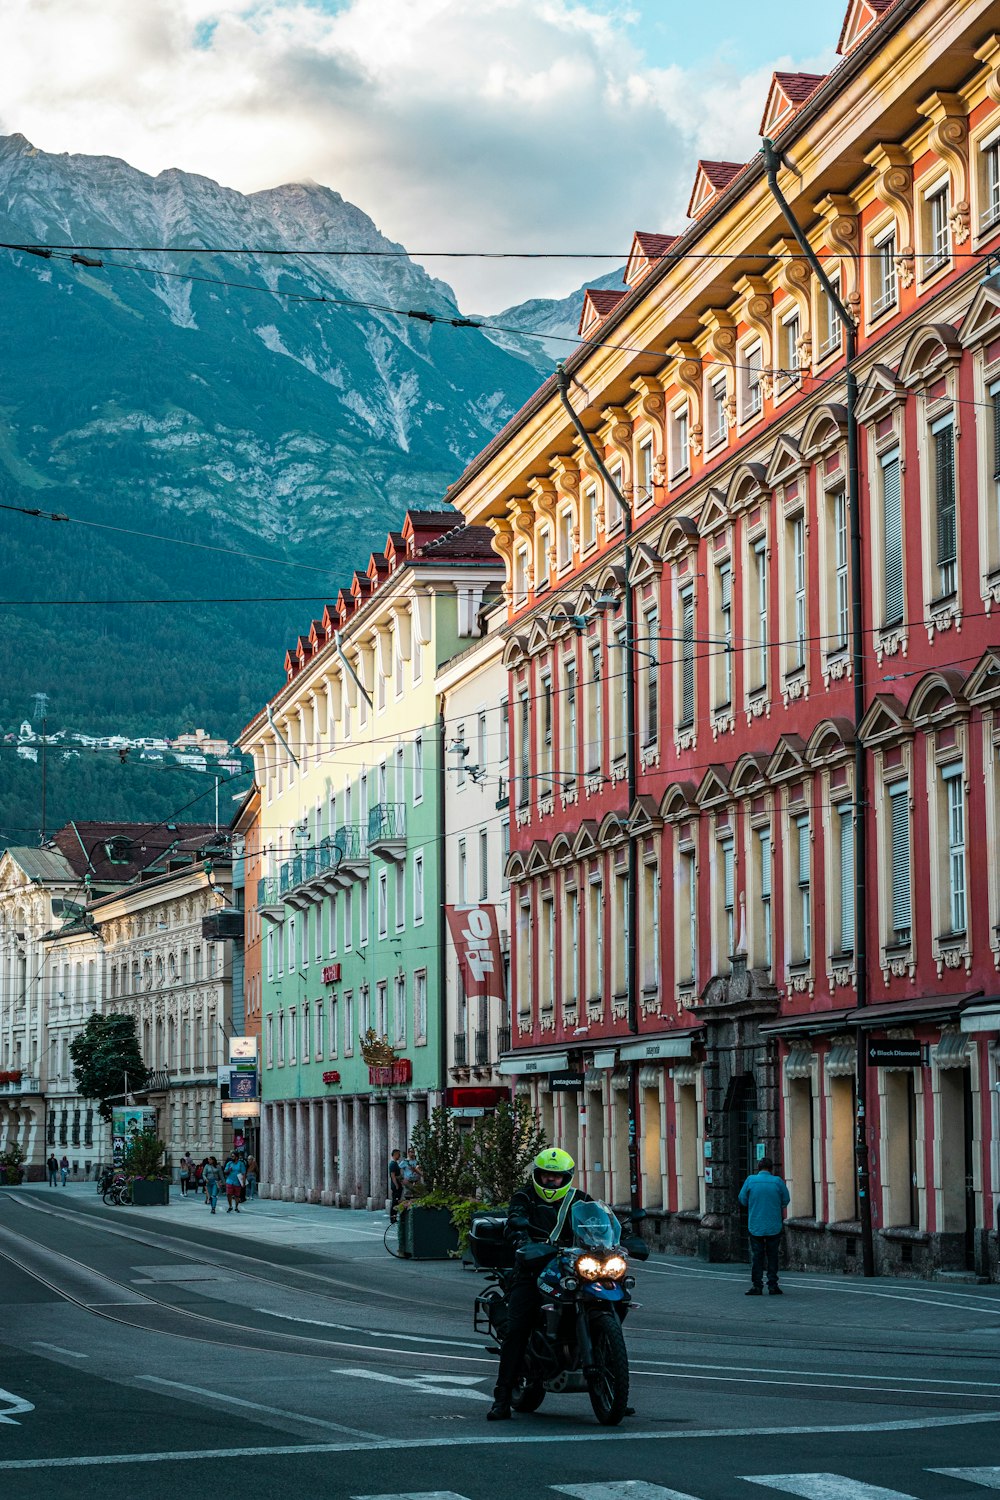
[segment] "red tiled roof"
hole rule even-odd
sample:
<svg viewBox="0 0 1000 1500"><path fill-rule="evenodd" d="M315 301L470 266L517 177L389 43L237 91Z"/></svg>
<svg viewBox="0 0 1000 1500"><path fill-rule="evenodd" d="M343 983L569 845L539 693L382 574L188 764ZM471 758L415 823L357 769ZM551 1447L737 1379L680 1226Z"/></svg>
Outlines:
<svg viewBox="0 0 1000 1500"><path fill-rule="evenodd" d="M586 290L577 333L582 335L585 328L591 325L595 320L593 315L600 319L613 311L628 293L609 289L595 289L591 288Z"/></svg>
<svg viewBox="0 0 1000 1500"><path fill-rule="evenodd" d="M825 75L815 75L801 72L795 73L775 72L773 76L786 96L792 104L799 104L805 102L824 79Z"/></svg>
<svg viewBox="0 0 1000 1500"><path fill-rule="evenodd" d="M459 526L430 542L420 549L419 557L434 560L444 557L480 561L485 559L494 561L498 560L492 545L493 534L488 526Z"/></svg>
<svg viewBox="0 0 1000 1500"><path fill-rule="evenodd" d="M721 192L743 168L744 163L702 161L697 164L717 192Z"/></svg>
<svg viewBox="0 0 1000 1500"><path fill-rule="evenodd" d="M638 248L643 255L650 259L656 259L664 256L677 241L680 236L641 231L636 230L634 237L634 248Z"/></svg>
<svg viewBox="0 0 1000 1500"><path fill-rule="evenodd" d="M88 875L93 883L118 885L131 882L144 870L167 856L194 855L206 843L218 837L213 824L160 823L76 822L71 821L53 835L50 841L63 855L81 880ZM107 847L114 840L121 842L115 852L124 855L123 862L111 862Z"/></svg>
<svg viewBox="0 0 1000 1500"><path fill-rule="evenodd" d="M860 7L872 12L873 21L862 29L866 32L870 29L872 24L877 24L881 17L894 4L896 0L850 0L841 30L836 49L837 53L842 55L845 41L851 21Z"/></svg>

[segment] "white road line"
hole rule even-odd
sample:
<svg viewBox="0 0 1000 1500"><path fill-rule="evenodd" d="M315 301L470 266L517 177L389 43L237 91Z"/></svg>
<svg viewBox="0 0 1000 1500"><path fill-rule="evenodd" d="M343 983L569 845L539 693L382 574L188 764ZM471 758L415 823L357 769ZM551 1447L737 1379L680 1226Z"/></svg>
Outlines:
<svg viewBox="0 0 1000 1500"><path fill-rule="evenodd" d="M844 1282L812 1277L792 1280L785 1276L785 1284L797 1292L801 1290L816 1292L835 1289L852 1296L869 1296L935 1306L956 1311L980 1312L984 1311L1000 1317L1000 1299L985 1298L981 1294L960 1292L943 1289L933 1297L852 1286ZM717 1280L745 1281L748 1273L702 1271L695 1268L645 1266L639 1272L640 1276L652 1275L662 1277L710 1277ZM950 1301L955 1298L972 1300Z"/></svg>
<svg viewBox="0 0 1000 1500"><path fill-rule="evenodd" d="M578 1500L697 1500L685 1492L681 1492L641 1481L629 1480L613 1482L586 1484L575 1486L551 1486L556 1492L574 1497Z"/></svg>
<svg viewBox="0 0 1000 1500"><path fill-rule="evenodd" d="M304 1318L273 1311L267 1308L257 1307L256 1312L286 1321L349 1332L370 1337L388 1337L423 1344L441 1345L474 1350L478 1353L482 1353L483 1345L453 1340L417 1336L389 1330L369 1330L322 1320Z"/></svg>
<svg viewBox="0 0 1000 1500"><path fill-rule="evenodd" d="M0 1388L0 1413L0 1423L7 1425L21 1425L14 1420L15 1414L22 1415L35 1409L34 1405L23 1398Z"/></svg>
<svg viewBox="0 0 1000 1500"><path fill-rule="evenodd" d="M71 1350L58 1345L42 1341L36 1340L32 1342L35 1347L41 1347L77 1359L87 1359L91 1357L86 1354Z"/></svg>
<svg viewBox="0 0 1000 1500"><path fill-rule="evenodd" d="M433 1492L399 1492L376 1496L367 1495L351 1497L351 1500L467 1500L467 1498L452 1491L435 1491Z"/></svg>
<svg viewBox="0 0 1000 1500"><path fill-rule="evenodd" d="M1000 1467L980 1468L939 1468L929 1469L928 1472L959 1479L986 1489L1000 1490Z"/></svg>
<svg viewBox="0 0 1000 1500"><path fill-rule="evenodd" d="M794 1475L739 1476L749 1483L756 1484L809 1500L915 1500L912 1495L896 1490L868 1484L831 1473L815 1473Z"/></svg>
<svg viewBox="0 0 1000 1500"><path fill-rule="evenodd" d="M729 1375L699 1375L688 1372L672 1373L666 1371L637 1369L633 1363L630 1367L633 1378L651 1378L745 1384L772 1386L796 1390L811 1388L844 1395L860 1392L883 1394L902 1394L912 1397L927 1396L936 1398L949 1397L995 1402L1000 1401L1000 1395L980 1395L974 1391L946 1391L933 1388L894 1387L885 1385L871 1386L862 1384L844 1385L832 1385L821 1381L785 1380Z"/></svg>
<svg viewBox="0 0 1000 1500"><path fill-rule="evenodd" d="M723 1372L730 1371L743 1375L789 1375L798 1380L805 1376L821 1378L851 1379L851 1372L845 1371L836 1372L808 1369L795 1369L780 1367L752 1367L673 1361L659 1361L633 1356L630 1363L633 1370L639 1365L668 1369ZM893 1379L907 1385L917 1385L929 1378L934 1385L970 1386L977 1390L986 1388L1000 1390L1000 1382L987 1382L980 1380L958 1380L942 1377L907 1377L900 1375L882 1376L868 1372L865 1378L882 1381Z"/></svg>
<svg viewBox="0 0 1000 1500"><path fill-rule="evenodd" d="M378 1372L355 1368L334 1369L333 1373L344 1376L407 1387L421 1393L434 1394L460 1399L470 1399L478 1401L490 1401L490 1397L483 1392L466 1387L462 1382L469 1380L478 1380L485 1377L455 1377L431 1375L420 1375L408 1378L393 1376Z"/></svg>
<svg viewBox="0 0 1000 1500"><path fill-rule="evenodd" d="M150 1375L141 1375L135 1378L141 1381L176 1390L211 1398L227 1404L293 1420L298 1423L314 1426L327 1431L338 1432L351 1436L377 1440L379 1435L341 1424L254 1402L228 1394Z"/></svg>
<svg viewBox="0 0 1000 1500"><path fill-rule="evenodd" d="M667 1432L659 1431L583 1430L565 1434L536 1434L521 1436L511 1433L461 1437L453 1433L437 1438L408 1438L405 1443L406 1452L421 1449L489 1448L591 1443L650 1442L665 1444L696 1440L737 1438L749 1440L783 1436L848 1436L859 1433L920 1431L1000 1422L1000 1415L962 1414L956 1416L857 1424L703 1429ZM142 1463L161 1463L312 1455L321 1456L344 1453L400 1452L400 1437L393 1436L356 1442L280 1445L255 1448L244 1446L231 1448L0 1460L0 1471L128 1465Z"/></svg>

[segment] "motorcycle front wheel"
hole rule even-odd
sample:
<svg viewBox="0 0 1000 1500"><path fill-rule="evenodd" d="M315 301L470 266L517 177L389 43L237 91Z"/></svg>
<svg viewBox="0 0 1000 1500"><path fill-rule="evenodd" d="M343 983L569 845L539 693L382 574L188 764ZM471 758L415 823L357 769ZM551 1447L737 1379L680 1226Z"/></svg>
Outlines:
<svg viewBox="0 0 1000 1500"><path fill-rule="evenodd" d="M629 1394L629 1370L627 1352L621 1325L617 1317L606 1315L593 1320L590 1331L592 1345L594 1370L589 1382L589 1392L592 1408L600 1425L618 1426L627 1412Z"/></svg>
<svg viewBox="0 0 1000 1500"><path fill-rule="evenodd" d="M521 1378L515 1387L511 1397L511 1406L517 1413L530 1413L536 1411L544 1400L545 1392L543 1384L535 1382L527 1382Z"/></svg>

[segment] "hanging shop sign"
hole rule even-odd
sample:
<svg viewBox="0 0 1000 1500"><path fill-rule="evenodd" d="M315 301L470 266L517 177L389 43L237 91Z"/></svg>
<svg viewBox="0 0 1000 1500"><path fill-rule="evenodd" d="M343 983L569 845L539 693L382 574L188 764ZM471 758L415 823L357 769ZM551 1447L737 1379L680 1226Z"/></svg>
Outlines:
<svg viewBox="0 0 1000 1500"><path fill-rule="evenodd" d="M502 1100L510 1101L510 1088L495 1086L470 1086L447 1087L445 1091L445 1103L447 1108L454 1110L476 1108L481 1109L485 1108L494 1109Z"/></svg>
<svg viewBox="0 0 1000 1500"><path fill-rule="evenodd" d="M412 1060L403 1058L387 1065L369 1066L369 1082L372 1087L389 1087L397 1085L409 1085L412 1080Z"/></svg>
<svg viewBox="0 0 1000 1500"><path fill-rule="evenodd" d="M233 1069L230 1073L229 1084L229 1097L231 1101L239 1101L256 1100L258 1096L258 1076L256 1070L250 1071Z"/></svg>
<svg viewBox="0 0 1000 1500"><path fill-rule="evenodd" d="M487 905L446 906L447 920L460 965L467 999L496 997L503 1000L503 962L495 907Z"/></svg>
<svg viewBox="0 0 1000 1500"><path fill-rule="evenodd" d="M231 1063L239 1061L256 1061L258 1053L257 1037L253 1036L231 1037L229 1041L229 1058Z"/></svg>
<svg viewBox="0 0 1000 1500"><path fill-rule="evenodd" d="M550 1074L548 1082L551 1092L575 1092L582 1091L584 1087L584 1079L582 1074L572 1071L563 1071Z"/></svg>
<svg viewBox="0 0 1000 1500"><path fill-rule="evenodd" d="M921 1067L923 1060L923 1044L917 1039L891 1039L869 1038L867 1044L867 1057L868 1065L874 1067Z"/></svg>

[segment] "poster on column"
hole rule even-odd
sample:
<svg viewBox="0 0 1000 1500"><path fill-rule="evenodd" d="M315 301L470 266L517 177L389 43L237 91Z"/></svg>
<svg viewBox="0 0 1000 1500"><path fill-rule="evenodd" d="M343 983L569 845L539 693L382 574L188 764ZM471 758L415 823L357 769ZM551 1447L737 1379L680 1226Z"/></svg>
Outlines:
<svg viewBox="0 0 1000 1500"><path fill-rule="evenodd" d="M113 1164L117 1166L121 1165L126 1150L132 1138L139 1133L156 1130L156 1112L154 1108L143 1106L112 1107L112 1150Z"/></svg>
<svg viewBox="0 0 1000 1500"><path fill-rule="evenodd" d="M503 963L495 907L488 905L446 906L448 925L461 967L467 999L496 997L502 1000L504 996Z"/></svg>

